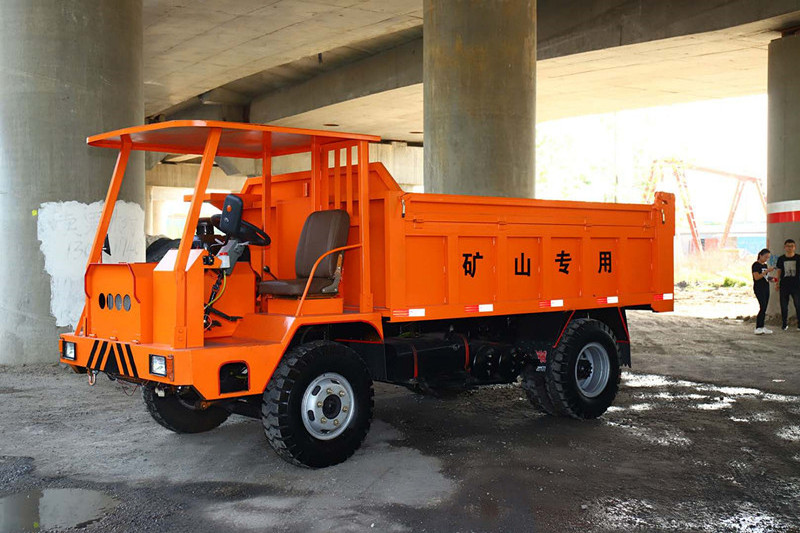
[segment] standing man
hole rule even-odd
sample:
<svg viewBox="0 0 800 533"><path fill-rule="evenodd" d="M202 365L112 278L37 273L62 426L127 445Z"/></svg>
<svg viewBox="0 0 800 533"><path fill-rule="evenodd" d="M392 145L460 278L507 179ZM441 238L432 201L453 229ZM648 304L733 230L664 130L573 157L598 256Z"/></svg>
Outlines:
<svg viewBox="0 0 800 533"><path fill-rule="evenodd" d="M800 256L795 254L796 248L795 240L787 239L784 244L785 254L778 258L776 266L777 279L776 288L780 294L780 305L783 331L788 329L788 304L790 296L793 300L797 318L798 318L798 329L800 329L800 275L799 262Z"/></svg>

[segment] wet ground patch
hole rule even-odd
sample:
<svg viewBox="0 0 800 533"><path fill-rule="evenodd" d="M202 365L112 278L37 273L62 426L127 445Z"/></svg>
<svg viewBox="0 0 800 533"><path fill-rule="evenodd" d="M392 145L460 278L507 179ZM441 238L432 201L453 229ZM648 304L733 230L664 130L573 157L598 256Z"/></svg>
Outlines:
<svg viewBox="0 0 800 533"><path fill-rule="evenodd" d="M101 492L76 488L44 488L11 494L0 498L0 533L22 533L86 527L107 515L117 507L119 501Z"/></svg>

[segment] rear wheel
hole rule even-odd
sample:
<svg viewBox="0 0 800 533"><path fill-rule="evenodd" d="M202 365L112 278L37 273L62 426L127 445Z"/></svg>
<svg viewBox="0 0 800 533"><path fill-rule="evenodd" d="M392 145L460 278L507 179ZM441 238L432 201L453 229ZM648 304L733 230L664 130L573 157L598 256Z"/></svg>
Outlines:
<svg viewBox="0 0 800 533"><path fill-rule="evenodd" d="M280 457L293 464L315 468L326 467L343 462L359 448L369 430L373 411L373 386L367 367L353 350L341 344L322 340L299 345L287 352L275 371L263 396L262 419L268 441Z"/></svg>
<svg viewBox="0 0 800 533"><path fill-rule="evenodd" d="M165 391L163 398L157 394L154 386L142 386L142 395L148 411L155 421L164 427L176 433L197 433L209 431L221 425L229 416L228 412L218 407L209 407L205 409L198 409L193 407L199 396L192 392L180 395L170 391Z"/></svg>
<svg viewBox="0 0 800 533"><path fill-rule="evenodd" d="M616 340L612 331L602 322L590 319L576 319L568 325L558 346L554 351L548 364L545 380L549 397L556 409L574 418L587 419L601 416L613 402L619 387L620 377L620 366Z"/></svg>
<svg viewBox="0 0 800 533"><path fill-rule="evenodd" d="M548 395L545 373L536 371L536 366L532 364L525 366L522 375L522 387L532 405L539 411L550 415L559 416L562 414L554 404Z"/></svg>

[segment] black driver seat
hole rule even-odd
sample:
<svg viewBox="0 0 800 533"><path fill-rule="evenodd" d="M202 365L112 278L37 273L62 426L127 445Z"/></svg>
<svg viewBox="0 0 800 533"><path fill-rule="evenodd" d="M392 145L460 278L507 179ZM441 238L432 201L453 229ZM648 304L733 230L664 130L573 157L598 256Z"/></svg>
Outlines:
<svg viewBox="0 0 800 533"><path fill-rule="evenodd" d="M311 213L305 221L297 247L295 267L297 279L271 280L259 282L258 290L260 294L267 294L282 297L301 297L314 264L324 253L346 245L350 223L349 214L343 210L325 210ZM327 255L319 264L309 288L308 296L335 296L338 291L337 271L341 265L342 252Z"/></svg>

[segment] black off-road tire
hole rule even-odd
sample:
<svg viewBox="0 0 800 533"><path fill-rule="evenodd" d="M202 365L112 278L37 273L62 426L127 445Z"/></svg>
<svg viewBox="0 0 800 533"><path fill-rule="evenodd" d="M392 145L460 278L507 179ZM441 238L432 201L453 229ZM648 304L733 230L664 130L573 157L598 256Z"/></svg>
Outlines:
<svg viewBox="0 0 800 533"><path fill-rule="evenodd" d="M562 416L563 412L553 403L548 394L545 373L536 371L537 364L529 364L523 369L522 378L522 387L525 392L528 399L536 410L552 416Z"/></svg>
<svg viewBox="0 0 800 533"><path fill-rule="evenodd" d="M218 407L210 407L206 409L192 409L186 406L173 394L168 393L163 397L158 396L153 386L142 386L142 395L148 411L154 420L162 426L171 431L178 433L199 433L209 431L217 427L227 420L230 413Z"/></svg>
<svg viewBox="0 0 800 533"><path fill-rule="evenodd" d="M621 376L618 350L615 336L608 326L599 321L591 319L574 319L567 327L547 366L545 381L549 397L556 409L571 417L579 419L590 419L600 417L613 402L618 391ZM597 343L605 349L609 365L609 372L607 382L601 392L594 397L589 397L582 393L576 379L576 367L579 355L584 348L593 343Z"/></svg>
<svg viewBox="0 0 800 533"><path fill-rule="evenodd" d="M267 439L272 447L281 458L292 464L312 468L320 468L338 464L346 460L361 446L368 432L373 415L374 395L372 380L367 367L358 354L345 345L323 340L318 340L297 346L286 353L274 373L263 395L262 408L262 421ZM314 380L327 373L335 373L345 378L352 388L354 399L353 417L341 434L329 440L320 440L309 432L302 419L303 395Z"/></svg>

